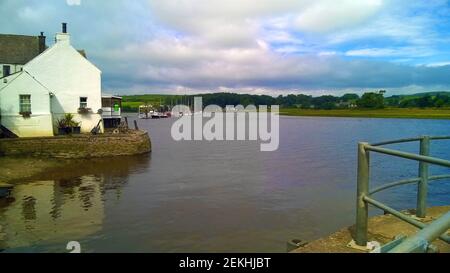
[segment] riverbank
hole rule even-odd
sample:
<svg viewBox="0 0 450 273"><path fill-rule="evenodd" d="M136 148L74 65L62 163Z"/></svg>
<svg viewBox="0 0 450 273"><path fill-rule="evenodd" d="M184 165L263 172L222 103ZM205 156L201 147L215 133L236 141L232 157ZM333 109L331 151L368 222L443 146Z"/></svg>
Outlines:
<svg viewBox="0 0 450 273"><path fill-rule="evenodd" d="M368 230L369 241L376 241L384 245L392 241L396 236L401 235L410 236L417 233L418 229L407 223L398 219L394 215L387 215L377 216L369 219ZM305 246L293 251L293 253L365 253L363 251L348 247L349 242L350 243L354 236L355 227L353 226L341 230L327 237L322 238L307 244ZM427 209L428 216L430 221L437 219L450 210L450 206L446 206L442 207L432 207ZM450 253L450 249L449 245L437 239L433 244L438 247L441 253ZM409 214L413 213L413 211L406 211L405 213Z"/></svg>
<svg viewBox="0 0 450 273"><path fill-rule="evenodd" d="M100 135L78 135L53 137L31 138L0 139L0 182L7 183L12 183L19 182L33 178L42 174L51 175L53 171L59 172L63 169L70 169L70 173L79 173L77 162L87 159L100 159L104 158L111 161L129 156L148 154L151 150L151 143L149 135L146 131L141 131L129 130L128 132L120 134L107 133Z"/></svg>
<svg viewBox="0 0 450 273"><path fill-rule="evenodd" d="M440 109L398 108L374 109L346 109L324 110L309 109L289 108L282 108L280 111L280 115L291 116L301 116L324 117L342 117L365 118L394 118L417 119L450 119L450 109Z"/></svg>
<svg viewBox="0 0 450 273"><path fill-rule="evenodd" d="M46 158L63 158L67 159L84 158L103 158L119 156L134 155L142 154L151 152L151 143L149 135L146 131L132 130L126 132L117 134L109 133L94 135L83 134L67 136L44 137L28 138L0 139L0 155L5 156L28 156Z"/></svg>

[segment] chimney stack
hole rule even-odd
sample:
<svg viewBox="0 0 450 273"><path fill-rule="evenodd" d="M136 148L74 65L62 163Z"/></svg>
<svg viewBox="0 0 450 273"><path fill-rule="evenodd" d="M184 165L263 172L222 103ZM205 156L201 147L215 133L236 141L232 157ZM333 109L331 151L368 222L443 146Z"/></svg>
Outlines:
<svg viewBox="0 0 450 273"><path fill-rule="evenodd" d="M62 23L62 31L61 33L57 33L55 38L55 42L58 43L69 45L70 45L70 34L67 33L67 23Z"/></svg>
<svg viewBox="0 0 450 273"><path fill-rule="evenodd" d="M41 32L39 37L38 35L39 41L39 54L45 51L46 49L46 36L44 36L44 32Z"/></svg>

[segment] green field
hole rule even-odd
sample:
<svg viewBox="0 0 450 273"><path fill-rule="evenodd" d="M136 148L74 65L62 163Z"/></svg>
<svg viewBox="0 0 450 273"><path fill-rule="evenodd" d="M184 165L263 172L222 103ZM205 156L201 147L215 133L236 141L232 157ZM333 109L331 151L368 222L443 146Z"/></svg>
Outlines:
<svg viewBox="0 0 450 273"><path fill-rule="evenodd" d="M152 105L156 107L161 104L164 105L174 105L187 99L183 96L169 95L133 95L131 96L123 96L122 108L126 112L138 112L139 106L146 104Z"/></svg>
<svg viewBox="0 0 450 273"><path fill-rule="evenodd" d="M289 116L307 116L330 117L349 117L380 118L406 118L429 119L450 119L450 109L435 109L403 108L370 109L349 109L327 110L302 109L294 108L289 108L287 109L281 109L279 114Z"/></svg>

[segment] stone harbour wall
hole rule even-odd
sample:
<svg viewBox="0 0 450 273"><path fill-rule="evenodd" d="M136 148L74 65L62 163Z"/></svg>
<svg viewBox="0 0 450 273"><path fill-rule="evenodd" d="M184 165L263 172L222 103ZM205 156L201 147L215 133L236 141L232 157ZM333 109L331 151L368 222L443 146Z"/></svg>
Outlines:
<svg viewBox="0 0 450 273"><path fill-rule="evenodd" d="M21 156L44 157L73 159L80 158L95 158L132 155L143 154L151 152L151 142L148 133L144 131L129 131L128 133L120 134L82 135L48 137L30 138L0 139L0 156Z"/></svg>

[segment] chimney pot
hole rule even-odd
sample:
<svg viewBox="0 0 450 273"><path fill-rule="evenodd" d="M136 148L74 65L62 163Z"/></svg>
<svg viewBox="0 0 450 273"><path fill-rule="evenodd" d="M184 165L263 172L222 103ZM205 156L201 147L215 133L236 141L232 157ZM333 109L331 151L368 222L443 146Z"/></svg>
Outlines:
<svg viewBox="0 0 450 273"><path fill-rule="evenodd" d="M46 36L44 36L44 32L41 32L39 37L38 35L39 43L39 53L41 53L46 50Z"/></svg>
<svg viewBox="0 0 450 273"><path fill-rule="evenodd" d="M62 33L67 33L67 23L62 23Z"/></svg>

